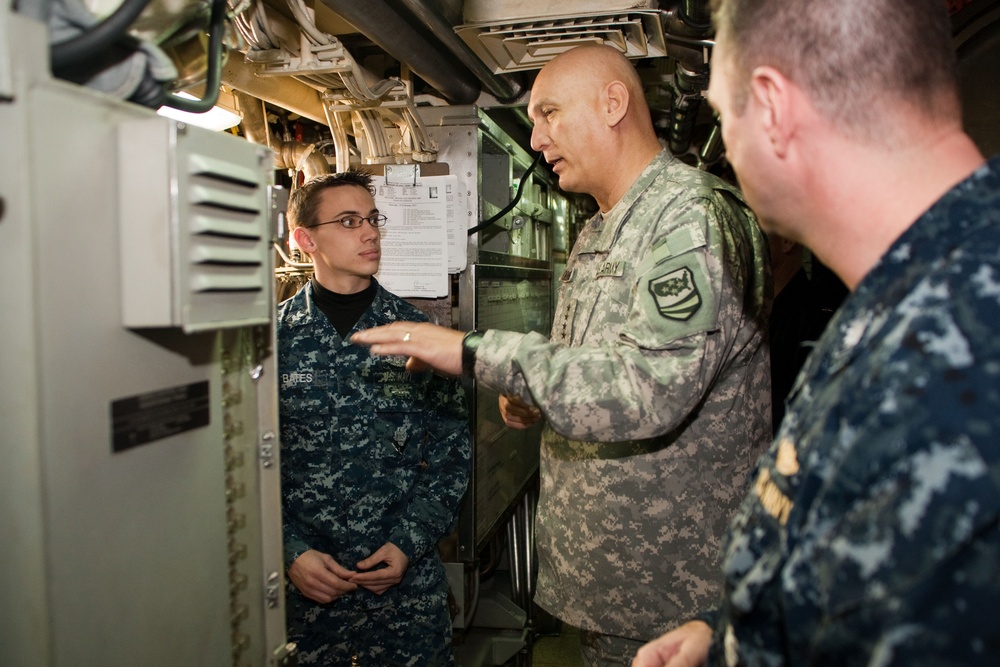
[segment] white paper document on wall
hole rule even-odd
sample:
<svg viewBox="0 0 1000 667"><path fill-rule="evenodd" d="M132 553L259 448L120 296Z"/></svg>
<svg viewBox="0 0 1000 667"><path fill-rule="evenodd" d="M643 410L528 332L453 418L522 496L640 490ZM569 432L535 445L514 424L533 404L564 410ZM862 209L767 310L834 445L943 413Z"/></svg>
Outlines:
<svg viewBox="0 0 1000 667"><path fill-rule="evenodd" d="M466 184L456 176L449 176L455 180L447 194L449 211L448 226L448 273L457 274L465 270L467 266L468 238L468 229L471 221L475 221L474 212L468 210L469 200L466 194Z"/></svg>
<svg viewBox="0 0 1000 667"><path fill-rule="evenodd" d="M418 177L412 182L396 182L378 177L374 179L376 190L375 200L380 212L387 216L388 222L382 229L382 255L380 269L377 278L386 289L402 297L438 298L448 295L448 273L452 267L449 261L455 236L462 236L462 268L464 268L465 244L464 234L455 231L458 201L457 179L454 175Z"/></svg>

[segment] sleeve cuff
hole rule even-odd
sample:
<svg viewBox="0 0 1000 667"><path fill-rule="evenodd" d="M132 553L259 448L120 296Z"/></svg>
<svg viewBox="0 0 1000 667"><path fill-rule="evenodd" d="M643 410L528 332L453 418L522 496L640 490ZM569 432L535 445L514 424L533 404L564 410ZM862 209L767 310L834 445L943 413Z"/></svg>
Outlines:
<svg viewBox="0 0 1000 667"><path fill-rule="evenodd" d="M697 614L688 620L695 621L701 621L705 623L714 630L720 614L720 610L718 607L709 609Z"/></svg>
<svg viewBox="0 0 1000 667"><path fill-rule="evenodd" d="M302 540L296 538L292 538L284 541L284 559L285 557L284 568L286 571L294 562L298 557L312 548Z"/></svg>
<svg viewBox="0 0 1000 667"><path fill-rule="evenodd" d="M474 330L466 333L462 341L462 369L463 375L470 377L474 377L476 356L477 350L483 338L483 333Z"/></svg>

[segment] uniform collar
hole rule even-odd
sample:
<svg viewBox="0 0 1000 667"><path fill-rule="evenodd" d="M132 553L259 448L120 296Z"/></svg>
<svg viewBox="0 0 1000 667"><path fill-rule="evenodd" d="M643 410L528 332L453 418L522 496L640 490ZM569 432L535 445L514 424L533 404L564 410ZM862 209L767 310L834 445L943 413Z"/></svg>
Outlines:
<svg viewBox="0 0 1000 667"><path fill-rule="evenodd" d="M316 296L311 279L287 302L290 307L283 310L282 322L289 327L300 327L312 325L315 321L326 321L326 318L316 303ZM376 289L375 297L368 311L359 321L363 321L371 313L381 314L386 306L384 289L373 276L372 282ZM381 316L376 315L376 319L381 320Z"/></svg>

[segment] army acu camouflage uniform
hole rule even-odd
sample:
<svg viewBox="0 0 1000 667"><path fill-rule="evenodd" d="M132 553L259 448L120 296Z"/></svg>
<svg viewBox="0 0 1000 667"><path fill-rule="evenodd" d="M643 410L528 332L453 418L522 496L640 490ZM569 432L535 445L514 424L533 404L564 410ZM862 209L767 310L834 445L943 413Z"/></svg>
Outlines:
<svg viewBox="0 0 1000 667"><path fill-rule="evenodd" d="M316 305L311 282L278 308L282 487L285 555L286 567L309 548L325 552L349 570L388 541L399 547L411 560L402 582L379 596L361 588L327 605L311 602L288 583L289 636L300 648L299 664L347 666L355 652L361 666L452 664L451 623L447 602L447 583L436 545L451 530L469 477L470 438L464 393L458 382L428 373L414 374L404 371L404 358L371 356L366 347L346 343ZM419 310L378 286L376 298L353 330L387 324L396 320L427 320Z"/></svg>
<svg viewBox="0 0 1000 667"><path fill-rule="evenodd" d="M715 177L681 163L665 151L659 154L607 215L597 214L578 238L562 279L550 341L537 333L486 331L477 352L475 376L489 386L532 399L545 415L540 464L541 487L536 527L539 571L535 601L557 617L584 630L646 642L717 600L722 586L718 570L721 538L741 497L753 463L770 441L769 357L764 335L770 289L765 242L754 218L735 191Z"/></svg>
<svg viewBox="0 0 1000 667"><path fill-rule="evenodd" d="M941 199L895 242L844 304L800 373L774 446L761 460L751 491L736 516L723 559L727 586L709 663L735 665L1000 665L1000 526L1000 159L995 159Z"/></svg>

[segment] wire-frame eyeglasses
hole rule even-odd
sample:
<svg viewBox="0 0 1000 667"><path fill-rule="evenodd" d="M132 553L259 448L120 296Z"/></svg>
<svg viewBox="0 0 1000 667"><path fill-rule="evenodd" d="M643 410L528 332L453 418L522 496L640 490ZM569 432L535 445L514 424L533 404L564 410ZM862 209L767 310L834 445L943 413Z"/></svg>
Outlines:
<svg viewBox="0 0 1000 667"><path fill-rule="evenodd" d="M383 227L387 221L387 216L380 214L374 214L366 217L358 215L350 215L334 220L318 223L311 227L315 227L328 224L339 223L344 227L350 229L355 229L361 227L363 221L367 221L371 226L378 228Z"/></svg>

